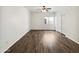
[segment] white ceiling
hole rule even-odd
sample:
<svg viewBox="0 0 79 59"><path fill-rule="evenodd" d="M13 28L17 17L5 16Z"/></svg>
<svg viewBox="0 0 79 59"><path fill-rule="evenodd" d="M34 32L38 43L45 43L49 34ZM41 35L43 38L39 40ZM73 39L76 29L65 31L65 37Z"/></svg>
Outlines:
<svg viewBox="0 0 79 59"><path fill-rule="evenodd" d="M48 11L50 12L54 12L58 13L58 12L62 14L62 12L66 12L71 9L75 7L72 6L47 6L45 7L50 8L52 9ZM28 9L32 12L41 12L41 10L42 6L23 6Z"/></svg>
<svg viewBox="0 0 79 59"><path fill-rule="evenodd" d="M29 9L31 12L41 12L42 6L25 6L25 8ZM47 8L51 8L52 9L48 11L50 12L53 12L54 11L54 7L52 6L47 6Z"/></svg>

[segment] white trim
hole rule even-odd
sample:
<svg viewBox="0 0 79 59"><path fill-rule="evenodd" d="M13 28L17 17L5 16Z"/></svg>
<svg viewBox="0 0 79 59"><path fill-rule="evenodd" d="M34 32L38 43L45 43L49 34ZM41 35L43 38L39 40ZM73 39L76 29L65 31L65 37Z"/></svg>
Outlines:
<svg viewBox="0 0 79 59"><path fill-rule="evenodd" d="M79 42L76 40L74 40L76 39L71 37L67 35L65 36L67 37L76 43L79 44Z"/></svg>
<svg viewBox="0 0 79 59"><path fill-rule="evenodd" d="M4 53L6 51L13 45L19 40L27 33L31 30L32 29L28 30L26 33L25 31L21 37L18 37L20 38L15 40L17 41L15 41L8 47L3 51L0 53Z"/></svg>

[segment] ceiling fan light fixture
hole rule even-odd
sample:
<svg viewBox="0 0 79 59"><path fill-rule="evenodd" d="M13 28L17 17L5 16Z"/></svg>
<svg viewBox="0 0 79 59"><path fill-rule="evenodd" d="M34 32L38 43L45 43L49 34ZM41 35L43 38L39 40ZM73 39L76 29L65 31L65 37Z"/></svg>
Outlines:
<svg viewBox="0 0 79 59"><path fill-rule="evenodd" d="M41 10L41 12L48 12L45 10Z"/></svg>
<svg viewBox="0 0 79 59"><path fill-rule="evenodd" d="M46 7L44 5L43 8L42 7L41 12L47 12L48 11Z"/></svg>

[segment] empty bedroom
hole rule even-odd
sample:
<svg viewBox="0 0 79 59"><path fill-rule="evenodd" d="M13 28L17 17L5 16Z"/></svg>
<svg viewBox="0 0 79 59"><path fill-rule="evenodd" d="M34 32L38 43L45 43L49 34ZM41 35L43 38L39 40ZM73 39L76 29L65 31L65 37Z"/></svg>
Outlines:
<svg viewBox="0 0 79 59"><path fill-rule="evenodd" d="M3 53L79 53L79 22L78 24L79 20L79 7L77 6L0 6L0 35L1 36L0 39L0 52Z"/></svg>

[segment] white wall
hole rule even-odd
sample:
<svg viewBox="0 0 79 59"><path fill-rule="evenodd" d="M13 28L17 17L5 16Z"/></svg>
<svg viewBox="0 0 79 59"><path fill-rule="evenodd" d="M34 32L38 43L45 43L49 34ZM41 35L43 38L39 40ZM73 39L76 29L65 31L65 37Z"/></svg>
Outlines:
<svg viewBox="0 0 79 59"><path fill-rule="evenodd" d="M0 28L1 32L0 33L1 33L0 42L0 52L4 52L5 51L11 46L19 39L26 33L30 30L30 13L26 8L22 7L0 7L0 20L1 24Z"/></svg>
<svg viewBox="0 0 79 59"><path fill-rule="evenodd" d="M76 11L77 17L76 15L77 19L76 24L76 29L77 27L76 31L77 35L76 33L77 39L78 44L79 42L79 6L78 8L77 6Z"/></svg>
<svg viewBox="0 0 79 59"><path fill-rule="evenodd" d="M2 24L1 26L2 23L2 19L1 14L2 11L0 7L0 47L1 49L1 44L2 44L1 40L2 41L1 36L2 30L1 32L2 26L1 28Z"/></svg>
<svg viewBox="0 0 79 59"><path fill-rule="evenodd" d="M57 20L56 26L56 30L63 33L72 40L79 44L79 7L75 6L59 6L61 7L57 6L59 7L54 7L54 9L56 12L56 22ZM62 21L62 22L59 21L63 20ZM61 26L61 24L62 24L62 25Z"/></svg>
<svg viewBox="0 0 79 59"><path fill-rule="evenodd" d="M62 11L61 13L62 13L60 17L62 16L62 32L68 37L74 41L78 43L79 43L79 22L78 24L79 20L79 7L66 7L66 10Z"/></svg>
<svg viewBox="0 0 79 59"><path fill-rule="evenodd" d="M50 24L45 24L44 17L47 16L54 16L54 14L52 13L48 13L46 14L38 12L32 12L31 15L31 21L32 19L31 24L31 28L34 29L40 30L38 29L42 30L40 29L45 30L55 30L55 29L54 25Z"/></svg>

